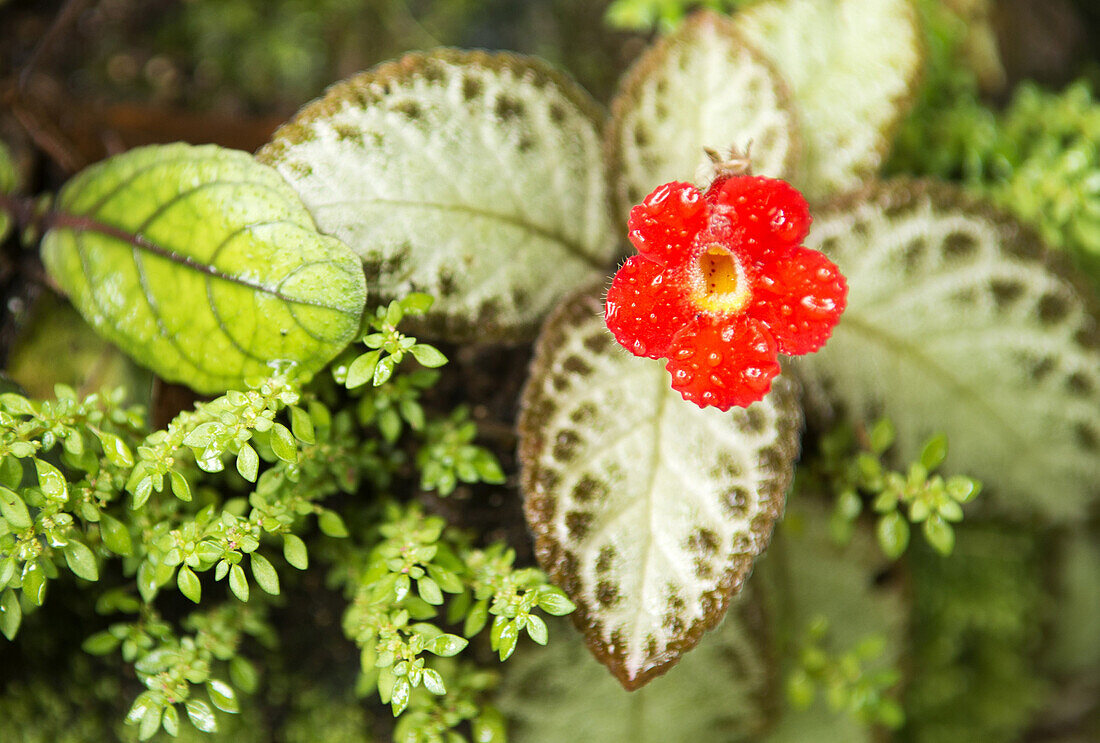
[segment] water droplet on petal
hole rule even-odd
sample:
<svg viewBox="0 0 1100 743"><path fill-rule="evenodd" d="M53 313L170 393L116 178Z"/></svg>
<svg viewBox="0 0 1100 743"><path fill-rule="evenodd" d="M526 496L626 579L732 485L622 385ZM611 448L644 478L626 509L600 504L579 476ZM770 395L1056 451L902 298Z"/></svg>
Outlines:
<svg viewBox="0 0 1100 743"><path fill-rule="evenodd" d="M644 343L640 340L635 340L632 345L632 350L634 354L640 356L645 354L646 348Z"/></svg>
<svg viewBox="0 0 1100 743"><path fill-rule="evenodd" d="M711 367L718 366L722 361L722 355L717 352L711 352L707 358L707 362Z"/></svg>

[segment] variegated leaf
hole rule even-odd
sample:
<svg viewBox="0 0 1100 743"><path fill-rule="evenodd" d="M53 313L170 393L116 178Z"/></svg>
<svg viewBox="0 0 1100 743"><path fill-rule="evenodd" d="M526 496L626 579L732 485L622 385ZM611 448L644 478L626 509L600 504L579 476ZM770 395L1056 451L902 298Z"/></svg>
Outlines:
<svg viewBox="0 0 1100 743"><path fill-rule="evenodd" d="M818 213L806 246L826 252L846 274L850 286L847 311L824 350L797 361L810 386L860 419L888 415L898 428L897 455L903 461L916 460L922 439L938 431L946 432L950 443L946 469L970 474L990 484L990 496L1000 509L1027 516L1040 513L1059 522L1082 517L1100 493L1100 328L1095 297L1051 263L1038 239L1012 219L944 184L900 180L850 194Z"/></svg>
<svg viewBox="0 0 1100 743"><path fill-rule="evenodd" d="M812 200L854 187L880 169L898 123L910 107L922 66L922 45L918 21L911 0L767 0L736 15L737 28L772 60L791 89L804 143L802 167L795 182Z"/></svg>
<svg viewBox="0 0 1100 743"><path fill-rule="evenodd" d="M732 146L742 150L750 146L754 172L790 179L799 151L798 131L787 89L769 61L746 42L729 18L710 13L699 13L676 32L660 40L639 59L625 77L613 106L612 124L608 134L608 149L616 182L617 205L622 216L656 186L671 181L693 181L709 163L704 147L726 154Z"/></svg>
<svg viewBox="0 0 1100 743"><path fill-rule="evenodd" d="M546 323L524 397L520 423L522 475L528 521L535 533L539 562L579 607L574 615L592 650L629 690L639 687L677 662L724 614L731 596L740 589L779 517L797 453L801 413L791 381L780 376L768 397L751 407L724 413L685 402L670 386L670 378L660 362L634 357L617 345L605 327L597 292L587 292L567 300Z"/></svg>
<svg viewBox="0 0 1100 743"><path fill-rule="evenodd" d="M562 295L608 271L618 242L612 229L601 148L602 112L578 86L540 61L515 55L450 50L414 55L358 75L331 88L324 97L308 105L258 155L276 167L298 191L322 228L346 241L364 259L373 300L381 303L417 290L438 297L418 331L458 341L515 340L529 336Z"/></svg>

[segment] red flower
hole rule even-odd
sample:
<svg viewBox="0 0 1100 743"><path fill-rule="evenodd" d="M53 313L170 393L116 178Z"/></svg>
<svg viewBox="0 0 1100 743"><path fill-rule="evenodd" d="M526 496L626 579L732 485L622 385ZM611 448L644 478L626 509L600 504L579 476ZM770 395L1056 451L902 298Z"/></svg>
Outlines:
<svg viewBox="0 0 1100 743"><path fill-rule="evenodd" d="M747 406L763 398L780 369L776 354L803 354L818 350L828 338L846 305L847 284L837 267L822 254L800 246L812 222L806 202L798 191L784 181L747 175L718 178L704 194L689 184L672 182L659 187L630 212L628 235L640 254L629 258L617 273L606 298L606 323L620 344L638 356L669 359L666 367L672 375L672 387L700 407Z"/></svg>

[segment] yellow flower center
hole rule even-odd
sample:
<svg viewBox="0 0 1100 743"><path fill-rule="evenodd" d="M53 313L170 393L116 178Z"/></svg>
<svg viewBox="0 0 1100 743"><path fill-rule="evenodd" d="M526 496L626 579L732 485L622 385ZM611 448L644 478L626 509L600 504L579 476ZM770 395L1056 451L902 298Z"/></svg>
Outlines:
<svg viewBox="0 0 1100 743"><path fill-rule="evenodd" d="M691 270L692 301L697 308L704 311L724 314L737 312L743 308L750 298L751 292L749 282L744 268L736 256L722 245L716 243L709 246L700 256Z"/></svg>

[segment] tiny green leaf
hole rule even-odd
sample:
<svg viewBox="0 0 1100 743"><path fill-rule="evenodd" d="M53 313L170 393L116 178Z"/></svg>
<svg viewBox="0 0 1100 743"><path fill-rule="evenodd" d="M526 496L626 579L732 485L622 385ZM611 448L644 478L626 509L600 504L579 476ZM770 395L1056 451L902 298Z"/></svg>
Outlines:
<svg viewBox="0 0 1100 743"><path fill-rule="evenodd" d="M99 440L104 451L104 455L110 463L118 467L132 467L134 463L132 452L123 440L119 437L111 433L92 429Z"/></svg>
<svg viewBox="0 0 1100 743"><path fill-rule="evenodd" d="M271 447L276 456L288 463L296 463L298 458L297 443L291 431L283 425L279 423L273 423L271 430Z"/></svg>
<svg viewBox="0 0 1100 743"><path fill-rule="evenodd" d="M373 378L381 354L376 349L360 355L354 359L348 368L345 386L350 389L364 385Z"/></svg>
<svg viewBox="0 0 1100 743"><path fill-rule="evenodd" d="M284 557L289 564L300 570L306 570L308 567L308 553L307 548L303 540L294 534L288 533L283 536L283 549Z"/></svg>
<svg viewBox="0 0 1100 743"><path fill-rule="evenodd" d="M217 723L213 712L208 704L201 700L192 699L186 702L186 707L187 713L193 725L200 731L206 733L210 733L217 732Z"/></svg>
<svg viewBox="0 0 1100 743"><path fill-rule="evenodd" d="M186 478L180 473L172 469L169 474L170 476L171 487L174 495L180 500L186 502L190 502L192 498L189 484Z"/></svg>
<svg viewBox="0 0 1100 743"><path fill-rule="evenodd" d="M433 694L441 696L446 694L446 689L442 678L438 672L432 669L424 669L423 674L423 683L426 689Z"/></svg>
<svg viewBox="0 0 1100 743"><path fill-rule="evenodd" d="M442 634L429 641L426 645L425 649L429 652L442 657L448 657L453 656L459 653L468 645L468 641L464 638L451 634Z"/></svg>
<svg viewBox="0 0 1100 743"><path fill-rule="evenodd" d="M13 589L9 588L0 593L0 632L10 641L14 641L22 619L22 613L18 598Z"/></svg>
<svg viewBox="0 0 1100 743"><path fill-rule="evenodd" d="M158 705L152 705L147 707L140 721L138 734L139 740L144 741L149 739L160 729L162 717L163 708Z"/></svg>
<svg viewBox="0 0 1100 743"><path fill-rule="evenodd" d="M257 552L253 552L250 556L252 574L260 588L270 595L278 595L280 591L279 579L277 573L271 563L262 555Z"/></svg>
<svg viewBox="0 0 1100 743"><path fill-rule="evenodd" d="M548 641L548 629L544 621L538 616L532 614L527 617L526 629L528 634L534 642L540 645L546 645Z"/></svg>
<svg viewBox="0 0 1100 743"><path fill-rule="evenodd" d="M58 501L66 501L68 497L67 483L62 473L51 464L35 457L34 462L40 487L45 497Z"/></svg>
<svg viewBox="0 0 1100 743"><path fill-rule="evenodd" d="M177 737L179 733L179 713L177 709L174 705L169 705L164 708L162 723L163 729L172 737Z"/></svg>
<svg viewBox="0 0 1100 743"><path fill-rule="evenodd" d="M936 551L945 556L950 555L954 548L955 536L953 527L938 515L933 515L923 523L922 530L927 541Z"/></svg>
<svg viewBox="0 0 1100 743"><path fill-rule="evenodd" d="M879 519L877 527L877 536L884 553L892 559L896 559L905 552L909 541L909 524L898 511L893 511Z"/></svg>
<svg viewBox="0 0 1100 743"><path fill-rule="evenodd" d="M132 554L132 539L128 527L121 522L105 512L101 512L99 523L102 543L109 549L117 555L128 556Z"/></svg>
<svg viewBox="0 0 1100 743"><path fill-rule="evenodd" d="M215 679L211 679L206 685L208 694L215 707L226 712L235 713L239 712L239 705L235 690L223 681Z"/></svg>
<svg viewBox="0 0 1100 743"><path fill-rule="evenodd" d="M240 475L246 480L254 483L258 475L259 458L257 453L247 442L241 445L236 460L236 468Z"/></svg>
<svg viewBox="0 0 1100 743"><path fill-rule="evenodd" d="M421 599L429 604L437 606L443 604L443 596L438 584L431 578L426 576L416 581L418 593Z"/></svg>
<svg viewBox="0 0 1100 743"><path fill-rule="evenodd" d="M318 525L320 529L325 535L336 538L344 538L348 536L348 531L341 517L335 511L326 510L321 512L318 518Z"/></svg>
<svg viewBox="0 0 1100 743"><path fill-rule="evenodd" d="M365 301L364 277L359 261L340 241L320 233L293 190L273 170L256 162L249 154L215 147L174 144L136 148L84 170L63 187L55 207L60 215L42 240L42 257L50 274L96 330L163 377L209 393L242 386L244 378L271 374L271 362L283 362L305 377L317 371L355 336Z"/></svg>
<svg viewBox="0 0 1100 743"><path fill-rule="evenodd" d="M235 564L230 568L229 575L229 581L230 589L239 600L243 602L247 602L249 598L249 584L244 570L240 564Z"/></svg>
<svg viewBox="0 0 1100 743"><path fill-rule="evenodd" d="M947 455L948 451L948 443L947 438L944 434L940 434L930 439L925 445L920 456L920 463L928 472L932 472L943 462Z"/></svg>
<svg viewBox="0 0 1100 743"><path fill-rule="evenodd" d="M16 492L0 486L0 513L13 529L25 529L31 527L33 523L26 505L22 498Z"/></svg>
<svg viewBox="0 0 1100 743"><path fill-rule="evenodd" d="M544 590L540 593L538 603L539 608L551 615L556 616L563 616L573 612L576 608L575 604L559 588L553 587Z"/></svg>
<svg viewBox="0 0 1100 743"><path fill-rule="evenodd" d="M229 671L232 682L243 691L247 693L253 693L257 689L259 681L259 676L253 664L241 656L234 656L229 662Z"/></svg>
<svg viewBox="0 0 1100 743"><path fill-rule="evenodd" d="M307 444L315 444L315 433L313 423L309 414L304 410L296 406L291 406L290 411L292 432L297 439Z"/></svg>
<svg viewBox="0 0 1100 743"><path fill-rule="evenodd" d="M72 572L79 577L91 581L97 581L99 576L97 563L95 557L90 548L78 540L70 539L64 550L66 562Z"/></svg>
<svg viewBox="0 0 1100 743"><path fill-rule="evenodd" d="M110 632L106 631L102 631L92 635L85 640L82 645L82 649L89 654L98 656L105 655L114 651L120 643L120 639L116 637Z"/></svg>
<svg viewBox="0 0 1100 743"><path fill-rule="evenodd" d="M445 355L433 346L427 344L419 343L412 347L411 351L417 362L426 367L433 368L441 367L447 363L447 359Z"/></svg>
<svg viewBox="0 0 1100 743"><path fill-rule="evenodd" d="M25 563L22 573L21 587L24 595L34 606L41 606L45 599L47 584L47 576L36 560Z"/></svg>
<svg viewBox="0 0 1100 743"><path fill-rule="evenodd" d="M177 577L177 585L181 593L196 604L200 602L201 598L201 583L198 577L191 568L185 565L180 567Z"/></svg>

